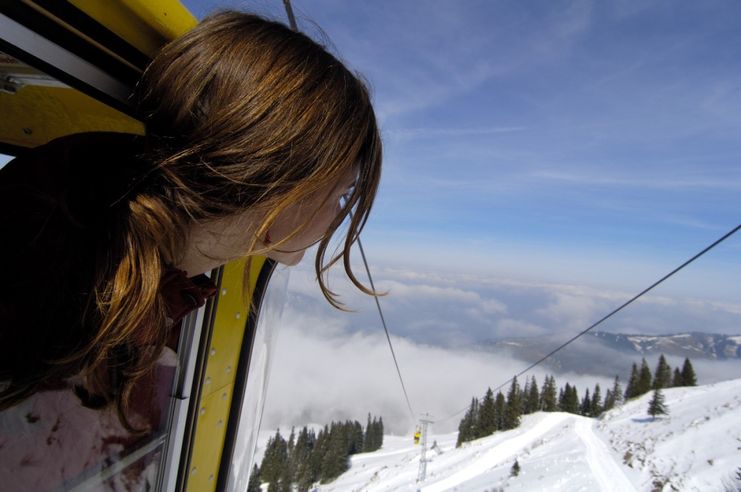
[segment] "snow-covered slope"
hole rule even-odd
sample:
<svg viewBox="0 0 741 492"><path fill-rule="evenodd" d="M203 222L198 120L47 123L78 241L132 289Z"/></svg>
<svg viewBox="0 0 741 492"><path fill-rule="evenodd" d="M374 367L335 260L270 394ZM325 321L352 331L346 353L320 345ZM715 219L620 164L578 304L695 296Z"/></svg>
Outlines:
<svg viewBox="0 0 741 492"><path fill-rule="evenodd" d="M333 482L318 488L323 491L360 491L422 490L428 492L455 490L464 491L505 490L631 491L670 490L693 491L723 490L722 485L741 464L741 379L699 387L666 389L665 396L670 416L653 419L646 414L650 394L610 411L599 419L591 419L564 413L539 413L526 416L518 429L493 435L455 448L456 434L430 435L429 442L437 441L439 451L428 451L427 479L422 484L416 484L420 450L409 437L386 436L383 448L377 452L353 455L351 469ZM510 478L510 470L516 458L521 468L519 476Z"/></svg>

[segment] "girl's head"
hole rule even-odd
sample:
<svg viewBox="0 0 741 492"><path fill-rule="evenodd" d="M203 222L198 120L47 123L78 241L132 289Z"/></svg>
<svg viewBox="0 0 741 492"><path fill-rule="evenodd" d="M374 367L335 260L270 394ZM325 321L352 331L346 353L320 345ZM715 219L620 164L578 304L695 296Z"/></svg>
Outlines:
<svg viewBox="0 0 741 492"><path fill-rule="evenodd" d="M260 253L290 264L298 261L307 246L318 241L316 268L323 294L336 306L340 305L324 281L327 267L341 259L353 284L370 293L350 271L349 253L367 219L379 183L381 163L381 141L367 90L358 77L313 40L282 25L253 15L225 11L208 18L191 31L165 46L152 62L139 82L133 101L147 127L145 150L134 160L145 168L136 170L130 189L109 207L116 220L104 221L105 232L96 235L94 265L85 269L84 292L58 292L80 303L83 312L70 329L58 330L41 324L37 330L48 334L42 347L31 337L36 366L3 372L8 387L0 391L0 408L14 404L50 382L83 375L86 389L108 401L115 400L124 423L127 401L135 382L151 370L168 338L166 305L159 289L164 267L180 264L192 242L193 230L218 230L214 223L232 232L243 225L240 242L220 260ZM353 211L341 250L329 252L330 238Z"/></svg>
<svg viewBox="0 0 741 492"><path fill-rule="evenodd" d="M166 46L149 66L137 89L136 102L146 123L151 157L157 168L151 175L153 198L172 211L181 233L173 236L180 240L162 249L163 259L174 264L181 258L186 227L225 219L236 221L246 213L258 224L247 231L242 255L258 252L288 264L298 262L307 246L319 242L315 268L324 294L333 305L338 303L323 281L328 266L342 258L348 277L362 290L367 291L352 273L349 260L350 247L357 238L367 218L378 186L381 167L381 142L368 92L362 81L319 44L281 24L240 12L223 12L207 18L193 30ZM329 240L353 209L342 249L336 254L328 252Z"/></svg>

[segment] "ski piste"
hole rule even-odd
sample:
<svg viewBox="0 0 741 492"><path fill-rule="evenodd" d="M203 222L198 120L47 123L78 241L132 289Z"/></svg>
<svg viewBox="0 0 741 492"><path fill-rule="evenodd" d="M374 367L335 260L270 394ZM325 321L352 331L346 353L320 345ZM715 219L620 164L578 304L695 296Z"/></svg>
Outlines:
<svg viewBox="0 0 741 492"><path fill-rule="evenodd" d="M723 481L730 479L740 464L738 450L741 445L741 428L737 425L741 404L741 379L696 387L671 388L664 390L669 415L654 418L647 414L651 393L630 401L594 419L567 413L537 413L525 416L518 428L466 443L455 449L457 433L435 434L433 427L428 438L429 447L437 441L437 450L427 449L427 476L425 482L417 483L420 451L411 436L384 436L384 445L379 451L351 456L351 469L332 482L315 486L317 491L385 491L420 490L426 492L503 490L520 490L651 491L658 486L685 491L722 490ZM519 476L510 476L510 471L516 458L521 468Z"/></svg>

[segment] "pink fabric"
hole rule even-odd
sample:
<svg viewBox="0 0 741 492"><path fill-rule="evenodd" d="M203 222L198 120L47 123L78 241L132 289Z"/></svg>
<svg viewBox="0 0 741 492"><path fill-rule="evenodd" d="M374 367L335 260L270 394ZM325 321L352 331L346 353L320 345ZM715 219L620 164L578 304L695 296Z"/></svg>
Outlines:
<svg viewBox="0 0 741 492"><path fill-rule="evenodd" d="M75 484L83 474L94 474L111 462L119 459L165 430L168 408L177 359L175 352L166 347L151 376L144 379L134 389L130 419L134 426L149 426L153 431L149 436L134 436L123 428L114 409L95 410L84 407L72 390L41 391L19 405L0 413L0 490L5 492L48 491L62 489ZM176 338L179 331L178 323L190 312L204 305L207 299L217 293L217 288L205 274L189 279L182 270L168 268L162 276L160 287L167 306L168 314L175 324L173 331ZM146 490L149 485L147 476L156 476L157 456L149 456L107 482L99 485L97 490Z"/></svg>
<svg viewBox="0 0 741 492"><path fill-rule="evenodd" d="M148 399L145 408L136 409L147 413L131 412L130 417L133 426L150 425L154 432L147 436L134 436L123 428L114 409L95 410L84 407L71 390L39 392L15 407L0 413L0 490L7 492L40 492L64 489L77 483L83 475L94 475L110 463L116 461L163 431L175 367L172 352L167 349L154 371L135 391ZM93 490L146 490L147 486L144 469L157 466L150 455L112 480L96 486Z"/></svg>

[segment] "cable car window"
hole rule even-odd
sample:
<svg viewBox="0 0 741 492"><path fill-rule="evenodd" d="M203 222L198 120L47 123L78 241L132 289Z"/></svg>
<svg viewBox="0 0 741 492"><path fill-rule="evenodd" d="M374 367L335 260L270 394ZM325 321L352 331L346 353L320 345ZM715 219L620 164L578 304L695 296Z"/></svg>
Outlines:
<svg viewBox="0 0 741 492"><path fill-rule="evenodd" d="M226 490L247 490L249 475L252 469L260 424L264 407L269 375L283 310L285 304L289 272L288 267L279 267L274 270L261 303L259 310L249 362L245 392L241 405L238 427L228 475L226 479Z"/></svg>

